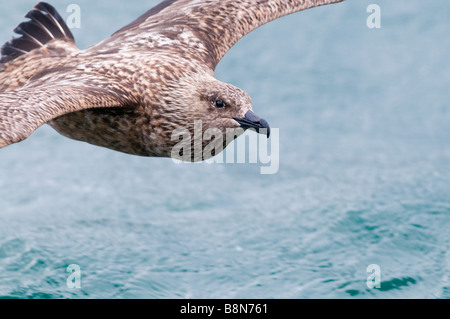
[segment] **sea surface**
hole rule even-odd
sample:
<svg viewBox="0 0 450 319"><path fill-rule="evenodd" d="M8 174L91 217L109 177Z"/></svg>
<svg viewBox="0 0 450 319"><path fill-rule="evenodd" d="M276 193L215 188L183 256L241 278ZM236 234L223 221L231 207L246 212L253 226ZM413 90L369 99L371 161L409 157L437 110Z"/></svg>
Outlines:
<svg viewBox="0 0 450 319"><path fill-rule="evenodd" d="M67 139L46 126L39 129L26 141L0 150L0 298L450 298L450 25L449 20L450 2L446 0L348 0L343 3L300 12L265 25L244 38L226 55L216 70L216 78L243 88L252 97L256 113L267 120L280 133L270 139L273 160L280 164L273 174L261 174L264 162L179 164L167 159L135 157ZM70 3L80 7L80 27L73 30L78 46L83 49L105 38L159 2L148 0L106 1L54 0L53 4L66 20L71 17ZM0 3L0 43L9 40L15 27L38 0L18 0ZM381 10L381 28L369 28L367 6L376 3Z"/></svg>

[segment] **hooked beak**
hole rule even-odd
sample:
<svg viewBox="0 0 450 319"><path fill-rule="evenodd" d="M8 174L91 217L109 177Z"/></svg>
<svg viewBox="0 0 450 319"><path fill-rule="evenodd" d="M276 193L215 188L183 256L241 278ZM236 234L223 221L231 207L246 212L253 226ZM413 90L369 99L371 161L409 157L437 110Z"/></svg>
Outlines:
<svg viewBox="0 0 450 319"><path fill-rule="evenodd" d="M259 117L251 111L249 111L245 114L245 118L232 118L239 123L244 130L251 128L255 128L256 132L260 133L260 129L266 129L267 131L267 138L269 138L270 134L270 127L267 121ZM263 133L262 131L261 134Z"/></svg>

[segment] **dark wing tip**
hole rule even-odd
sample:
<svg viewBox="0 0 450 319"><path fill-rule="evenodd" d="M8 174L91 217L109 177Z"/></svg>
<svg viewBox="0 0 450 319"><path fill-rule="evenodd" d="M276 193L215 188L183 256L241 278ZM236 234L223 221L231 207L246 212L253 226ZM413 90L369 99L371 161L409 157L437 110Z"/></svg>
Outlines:
<svg viewBox="0 0 450 319"><path fill-rule="evenodd" d="M15 38L5 43L1 49L1 58L0 63L6 63L15 59L20 56L44 45L54 39L62 39L70 42L74 42L74 37L70 30L67 26L63 19L56 10L56 9L49 4L44 2L40 2L24 16L30 20L20 23L14 30L15 33L21 35L21 37Z"/></svg>

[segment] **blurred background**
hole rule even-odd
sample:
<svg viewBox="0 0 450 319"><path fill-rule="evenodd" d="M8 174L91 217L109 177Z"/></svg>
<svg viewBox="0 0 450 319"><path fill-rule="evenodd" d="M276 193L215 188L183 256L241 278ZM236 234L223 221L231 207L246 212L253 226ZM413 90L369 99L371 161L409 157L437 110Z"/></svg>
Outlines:
<svg viewBox="0 0 450 319"><path fill-rule="evenodd" d="M312 9L282 18L263 26L241 40L225 57L216 70L217 79L242 87L253 98L255 112L279 130L279 171L272 175L260 175L261 164L175 164L171 159L141 158L123 154L64 138L47 126L40 128L26 141L0 150L0 298L450 298L450 254L450 89L449 22L450 2L443 0L428 1L412 0L348 0L343 3ZM119 1L56 0L52 3L66 20L72 13L65 11L71 3L81 8L81 27L72 30L79 47L83 49L109 36L159 2L136 0ZM13 30L37 1L19 0L0 3L0 43L10 40ZM381 9L381 28L369 28L367 6L375 2ZM81 288L69 289L67 267L72 264L80 265ZM379 265L380 288L369 288L367 266Z"/></svg>

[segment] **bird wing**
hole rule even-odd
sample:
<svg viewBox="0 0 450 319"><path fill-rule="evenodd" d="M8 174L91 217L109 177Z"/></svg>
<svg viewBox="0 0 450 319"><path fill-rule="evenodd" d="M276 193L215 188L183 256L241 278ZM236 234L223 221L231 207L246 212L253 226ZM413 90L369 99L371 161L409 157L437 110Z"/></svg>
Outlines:
<svg viewBox="0 0 450 319"><path fill-rule="evenodd" d="M277 18L302 10L314 7L344 1L342 0L165 0L128 25L113 34L112 38L120 38L120 41L135 40L134 35L157 32L161 36L165 36L168 40L183 39L183 35L189 34L188 38L184 37L184 42L193 47L204 63L214 69L225 54L239 39L260 26ZM179 42L172 42L176 46L180 46ZM198 41L193 41L194 36Z"/></svg>
<svg viewBox="0 0 450 319"><path fill-rule="evenodd" d="M80 51L76 47L73 35L62 18L52 6L43 2L36 4L25 16L28 20L19 24L13 31L21 37L16 37L5 43L1 47L0 70L0 92L4 92L13 90L23 86L32 77L36 74L49 69L53 69L61 65L61 60L70 55L75 54Z"/></svg>
<svg viewBox="0 0 450 319"><path fill-rule="evenodd" d="M129 78L123 79L116 68L112 67L113 61L109 63L98 61L84 62L80 67L78 59L67 57L80 51L75 46L73 36L64 21L54 8L46 3L40 2L25 16L31 20L20 23L14 31L21 36L6 43L1 47L0 74L0 148L27 138L37 128L51 120L68 113L95 108L108 108L113 107L134 108L137 104L137 94L133 92L133 85L129 83ZM99 62L104 66L99 70L91 65Z"/></svg>
<svg viewBox="0 0 450 319"><path fill-rule="evenodd" d="M51 120L68 113L79 111L84 109L117 107L130 108L136 107L138 103L126 84L100 74L87 74L63 67L59 69L49 70L39 78L33 80L23 87L11 91L0 93L0 148L23 140L33 133L37 128Z"/></svg>
<svg viewBox="0 0 450 319"><path fill-rule="evenodd" d="M47 43L53 40L60 40L62 39L73 44L74 44L74 38L70 30L62 18L52 6L44 2L40 2L24 16L30 20L19 24L14 30L15 33L21 35L21 37L15 38L3 45L1 49L2 56L0 60L0 63L6 63L15 59L20 56L25 54L35 49L42 47Z"/></svg>

